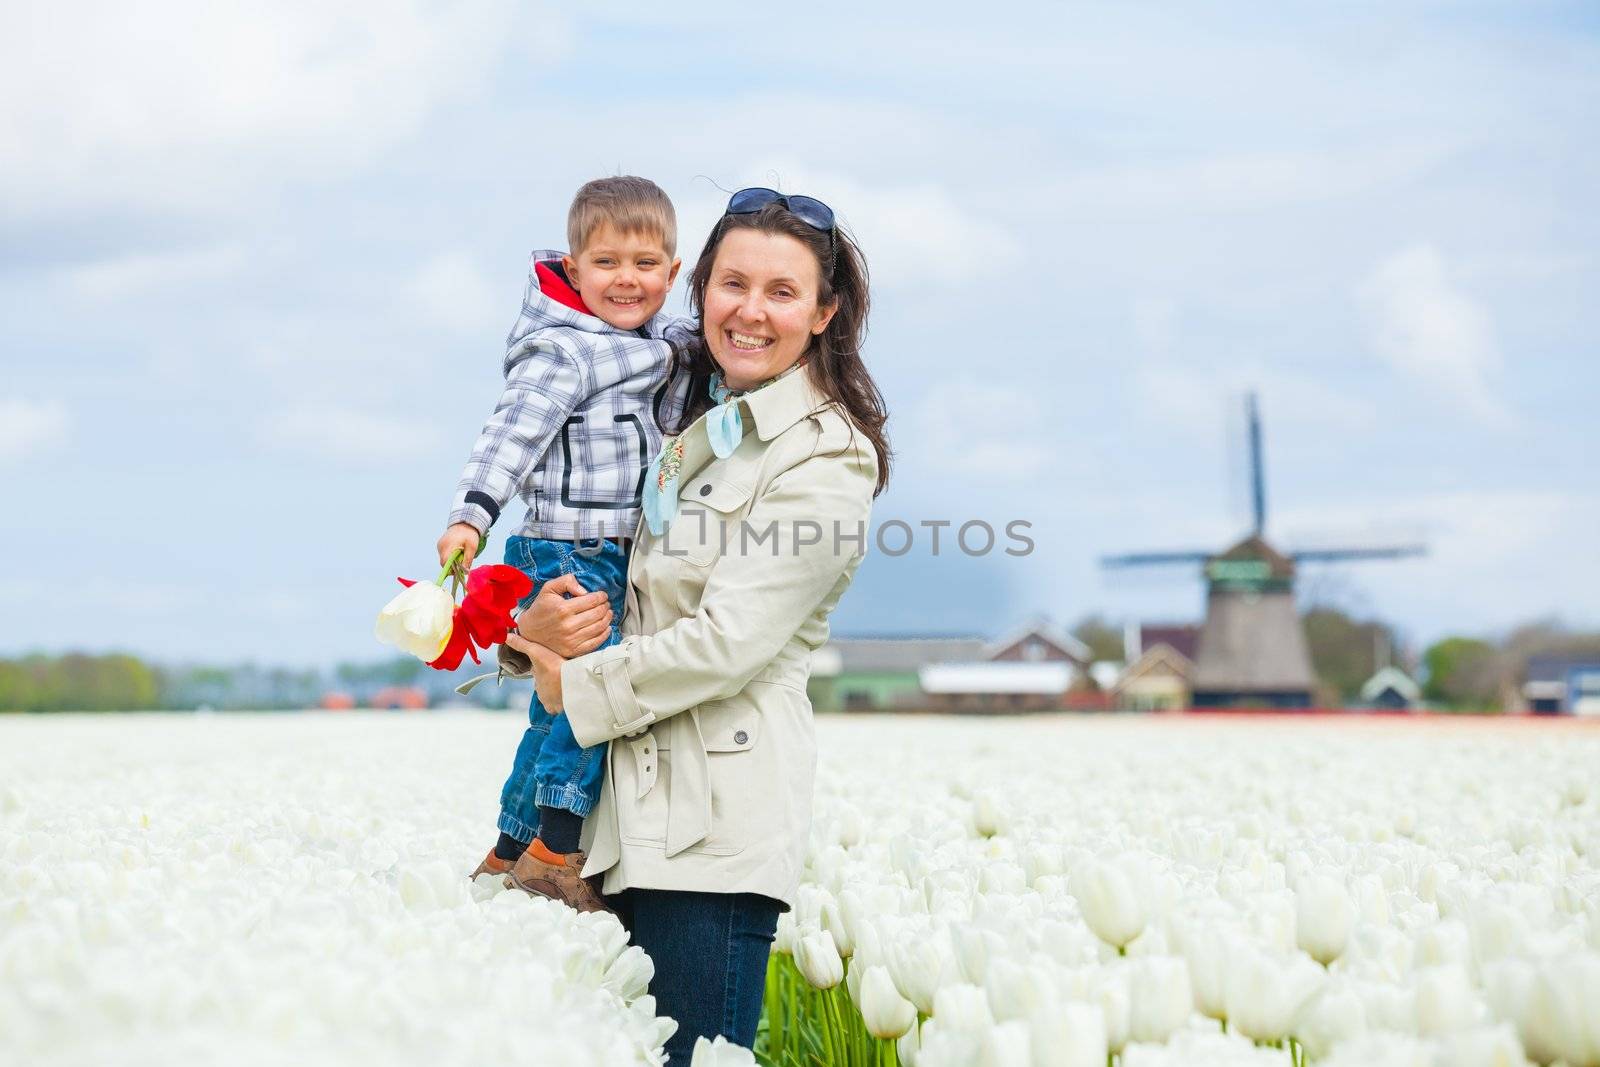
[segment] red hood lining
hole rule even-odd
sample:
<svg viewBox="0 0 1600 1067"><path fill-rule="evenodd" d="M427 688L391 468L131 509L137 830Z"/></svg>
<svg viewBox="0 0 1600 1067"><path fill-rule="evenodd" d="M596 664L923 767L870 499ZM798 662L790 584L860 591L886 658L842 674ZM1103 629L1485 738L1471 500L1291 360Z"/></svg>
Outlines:
<svg viewBox="0 0 1600 1067"><path fill-rule="evenodd" d="M560 261L552 263L541 261L535 264L535 271L542 293L558 303L571 309L587 315L593 315L581 296L570 284Z"/></svg>

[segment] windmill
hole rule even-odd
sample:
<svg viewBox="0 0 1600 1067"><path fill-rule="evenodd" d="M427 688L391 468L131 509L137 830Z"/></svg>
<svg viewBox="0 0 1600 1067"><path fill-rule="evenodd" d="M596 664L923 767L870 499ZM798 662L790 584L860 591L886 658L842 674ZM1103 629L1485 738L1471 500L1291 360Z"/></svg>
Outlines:
<svg viewBox="0 0 1600 1067"><path fill-rule="evenodd" d="M1280 552L1264 539L1266 517L1261 425L1256 397L1252 392L1246 398L1253 525L1248 535L1220 553L1197 551L1142 552L1101 558L1103 568L1116 569L1166 564L1200 564L1207 583L1206 613L1196 646L1192 699L1194 707L1242 706L1309 707L1315 680L1303 627L1294 603L1294 581L1299 563L1395 559L1425 554L1421 545L1372 546Z"/></svg>

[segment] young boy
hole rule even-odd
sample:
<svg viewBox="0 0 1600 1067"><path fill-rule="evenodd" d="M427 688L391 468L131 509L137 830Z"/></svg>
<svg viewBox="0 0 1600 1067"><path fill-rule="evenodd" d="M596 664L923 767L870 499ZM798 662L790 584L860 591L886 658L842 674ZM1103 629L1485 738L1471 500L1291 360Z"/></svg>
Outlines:
<svg viewBox="0 0 1600 1067"><path fill-rule="evenodd" d="M520 495L529 509L518 535L507 539L505 561L531 576L537 592L544 583L569 574L588 592L605 591L615 620L604 646L619 642L630 538L639 519L645 469L662 444L657 417L667 386L672 347L652 328L678 272L675 211L664 191L644 178L620 177L593 180L577 191L568 215L569 254L535 252L521 313L507 343L504 394L480 435L458 485L447 529L437 544L442 564L460 548L466 565L512 495ZM526 730L501 794L500 840L471 875L506 876L506 884L586 910L604 909L597 892L579 876L585 856L577 849L582 821L598 799L606 747L580 748L565 716L547 714L535 693Z"/></svg>

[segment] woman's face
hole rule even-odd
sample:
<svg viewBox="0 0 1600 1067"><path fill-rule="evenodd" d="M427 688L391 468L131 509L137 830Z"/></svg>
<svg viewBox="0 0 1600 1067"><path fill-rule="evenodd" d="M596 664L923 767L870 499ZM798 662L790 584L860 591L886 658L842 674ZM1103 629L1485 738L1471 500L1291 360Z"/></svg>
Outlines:
<svg viewBox="0 0 1600 1067"><path fill-rule="evenodd" d="M812 252L796 238L739 227L728 232L719 243L704 296L702 322L708 346L730 389L745 391L789 369L806 351L813 337L822 333L838 306L819 307L818 300L820 266Z"/></svg>

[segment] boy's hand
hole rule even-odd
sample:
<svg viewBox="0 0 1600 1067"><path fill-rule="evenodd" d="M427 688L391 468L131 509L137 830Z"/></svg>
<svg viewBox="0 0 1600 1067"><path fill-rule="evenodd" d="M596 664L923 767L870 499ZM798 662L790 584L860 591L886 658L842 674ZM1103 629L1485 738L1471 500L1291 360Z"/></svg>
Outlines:
<svg viewBox="0 0 1600 1067"><path fill-rule="evenodd" d="M518 630L522 636L540 644L564 658L574 658L594 650L604 642L612 626L613 614L604 591L586 593L574 575L562 575L544 583L534 601L518 618Z"/></svg>
<svg viewBox="0 0 1600 1067"><path fill-rule="evenodd" d="M457 549L461 550L461 565L465 569L470 567L482 541L482 535L477 528L468 523L455 523L448 527L437 543L440 567L444 566Z"/></svg>

